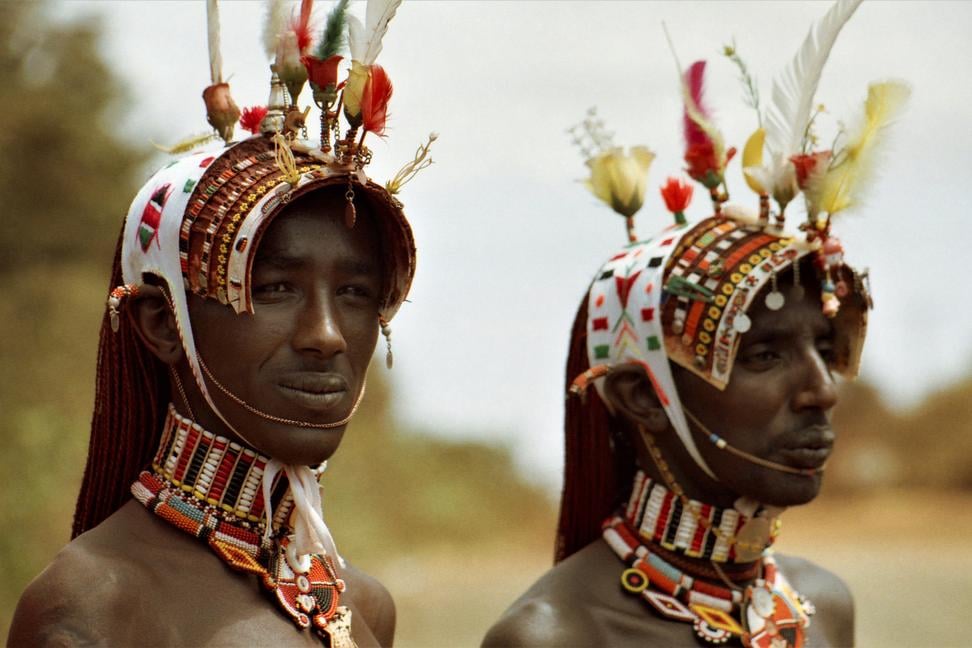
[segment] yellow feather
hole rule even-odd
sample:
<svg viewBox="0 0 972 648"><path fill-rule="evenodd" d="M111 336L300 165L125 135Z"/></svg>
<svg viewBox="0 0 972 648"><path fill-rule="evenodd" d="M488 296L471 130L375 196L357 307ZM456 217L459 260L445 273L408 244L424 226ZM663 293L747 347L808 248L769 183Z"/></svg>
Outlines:
<svg viewBox="0 0 972 648"><path fill-rule="evenodd" d="M191 136L177 142L170 146L161 145L157 143L151 142L157 149L169 154L175 155L182 154L209 143L220 136L214 132Z"/></svg>
<svg viewBox="0 0 972 648"><path fill-rule="evenodd" d="M806 193L812 212L833 215L855 205L859 201L863 186L873 174L875 163L883 138L884 131L900 113L910 95L910 88L902 82L890 81L870 84L860 124L849 136L847 143L843 148L835 151L831 167L811 182Z"/></svg>
<svg viewBox="0 0 972 648"><path fill-rule="evenodd" d="M768 192L755 176L749 169L761 167L763 162L763 152L765 137L765 129L759 128L749 137L743 149L742 156L742 163L744 178L747 184L752 190L758 194L764 194Z"/></svg>

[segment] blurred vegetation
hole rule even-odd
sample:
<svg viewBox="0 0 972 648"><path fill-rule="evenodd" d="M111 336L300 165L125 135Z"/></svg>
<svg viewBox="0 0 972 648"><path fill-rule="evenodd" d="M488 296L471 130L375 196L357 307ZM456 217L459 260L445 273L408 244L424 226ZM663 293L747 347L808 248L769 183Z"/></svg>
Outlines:
<svg viewBox="0 0 972 648"><path fill-rule="evenodd" d="M145 143L128 144L115 138L110 129L126 102L123 87L98 54L99 26L95 21L52 26L39 3L0 2L0 252L0 437L3 443L0 464L5 486L0 492L0 637L5 637L10 615L22 589L67 540L85 455L93 391L95 350L116 234L147 160ZM393 421L384 369L375 367L363 407L323 481L325 511L344 555L367 570L378 572L413 553L427 556L447 546L457 567L447 575L452 587L471 554L484 547L505 558L498 569L508 569L522 551L533 551L545 566L555 521L550 497L515 472L508 449L474 443L445 441L422 430L404 430ZM836 417L840 443L826 481L828 493L866 492L883 487L925 487L972 490L972 377L931 396L914 409L900 413L889 407L871 386L846 383ZM524 585L516 584L511 592L496 592L496 610L484 611L484 624ZM462 592L474 606L477 593L497 579L480 578L480 590ZM421 611L427 598L416 598L414 610ZM435 584L441 598L452 595ZM527 583L533 576L516 573Z"/></svg>
<svg viewBox="0 0 972 648"><path fill-rule="evenodd" d="M828 468L826 483L827 492L855 492L889 487L972 490L972 375L926 397L916 407L903 411L892 409L872 386L862 382L844 383L841 387L841 398L835 412L834 426L838 433L837 450Z"/></svg>

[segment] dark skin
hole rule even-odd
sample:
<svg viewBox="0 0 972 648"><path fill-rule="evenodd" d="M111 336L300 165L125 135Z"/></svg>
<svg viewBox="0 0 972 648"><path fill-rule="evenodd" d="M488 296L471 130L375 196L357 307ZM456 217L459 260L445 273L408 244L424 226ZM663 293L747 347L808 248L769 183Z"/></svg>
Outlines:
<svg viewBox="0 0 972 648"><path fill-rule="evenodd" d="M379 242L370 214L361 209L354 229L344 226L342 198L325 195L298 200L272 222L261 243L253 269L254 315L238 315L216 301L192 298L190 312L198 350L220 381L256 408L281 417L317 422L339 421L349 413L362 386L377 339L382 280ZM8 640L11 646L74 645L321 645L311 632L299 630L269 599L256 577L232 571L207 546L156 517L132 500L94 529L72 541L26 590L16 611ZM209 386L218 407L254 448L287 463L311 466L329 458L340 442L345 427L325 431L265 421L238 406ZM207 405L192 379L164 291L147 285L135 304L134 321L146 346L179 374L196 420L211 432L240 439ZM348 585L340 601L352 610L352 635L359 646L392 646L396 612L390 595L377 580L350 566L337 569ZM181 414L190 415L173 384L173 400Z"/></svg>
<svg viewBox="0 0 972 648"><path fill-rule="evenodd" d="M675 379L683 405L692 411L705 425L734 446L765 459L800 468L823 461L834 439L828 422L837 397L829 366L832 347L832 327L820 310L819 290L807 281L801 295L790 286L783 310L769 312L759 298L749 313L754 325L742 338L728 387L722 393L690 372L676 367ZM600 538L552 568L506 611L485 637L483 646L698 646L690 624L663 619L640 600L624 591L618 581L624 565ZM694 463L676 437L642 369L629 364L612 371L605 380L605 396L630 444L638 466L657 481L662 477L648 453L639 426L652 435L688 497L728 507L742 495L769 505L788 506L812 501L820 488L820 476L794 475L762 467L715 448L695 425L691 425L697 446L719 481L713 480ZM805 637L807 647L854 645L853 602L847 587L837 576L803 559L777 555L777 561L790 583L818 608Z"/></svg>

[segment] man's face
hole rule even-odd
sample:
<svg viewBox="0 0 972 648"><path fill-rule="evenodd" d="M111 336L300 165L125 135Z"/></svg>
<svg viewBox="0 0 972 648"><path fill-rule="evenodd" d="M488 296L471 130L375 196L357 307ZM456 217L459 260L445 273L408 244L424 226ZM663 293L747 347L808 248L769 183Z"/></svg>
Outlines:
<svg viewBox="0 0 972 648"><path fill-rule="evenodd" d="M742 338L728 387L721 392L686 370L676 367L675 379L683 404L714 433L724 438L729 444L756 456L795 468L820 468L828 457L835 436L828 422L837 397L829 366L832 357L833 335L831 322L822 314L818 289L810 282L804 283L802 296L792 286L788 275L780 283L787 300L779 311L768 311L761 295L750 312L752 327ZM763 503L784 506L806 503L818 494L822 477L791 474L757 465L718 449L692 424L699 450L724 487L739 495L747 495Z"/></svg>
<svg viewBox="0 0 972 648"><path fill-rule="evenodd" d="M321 423L335 422L349 415L364 384L367 368L377 342L382 270L379 243L370 214L362 212L351 230L343 222L343 199L317 194L298 201L272 222L261 242L254 261L251 280L254 314L236 314L228 307L193 295L189 309L199 355L222 384L257 410L285 419ZM245 410L208 383L209 392L222 413L258 451L289 464L316 464L328 458L337 448L345 428L317 429L268 421ZM200 423L214 432L225 428L209 407L195 408Z"/></svg>

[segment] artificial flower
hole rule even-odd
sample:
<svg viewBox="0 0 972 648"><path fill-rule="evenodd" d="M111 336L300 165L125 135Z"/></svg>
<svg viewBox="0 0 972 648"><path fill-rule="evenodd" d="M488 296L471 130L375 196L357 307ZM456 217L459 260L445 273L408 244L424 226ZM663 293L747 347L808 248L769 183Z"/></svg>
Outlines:
<svg viewBox="0 0 972 648"><path fill-rule="evenodd" d="M259 133L260 129L260 125L263 119L268 114L268 108L264 106L255 106L248 108L244 108L240 120L240 124L243 129L253 134Z"/></svg>
<svg viewBox="0 0 972 648"><path fill-rule="evenodd" d="M590 159L587 163L591 170L591 175L586 184L593 194L608 205L616 212L628 218L632 217L643 205L646 190L648 170L655 156L646 146L632 147L627 154L619 147L604 152Z"/></svg>

